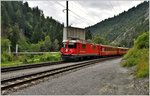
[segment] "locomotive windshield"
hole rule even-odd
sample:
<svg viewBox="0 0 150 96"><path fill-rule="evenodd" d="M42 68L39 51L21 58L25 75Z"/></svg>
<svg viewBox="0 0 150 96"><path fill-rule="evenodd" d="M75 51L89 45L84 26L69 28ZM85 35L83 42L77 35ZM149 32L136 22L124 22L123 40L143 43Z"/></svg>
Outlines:
<svg viewBox="0 0 150 96"><path fill-rule="evenodd" d="M68 48L76 48L76 43L69 43Z"/></svg>
<svg viewBox="0 0 150 96"><path fill-rule="evenodd" d="M76 43L73 43L69 42L68 48L76 48ZM66 48L67 46L65 42L63 47Z"/></svg>

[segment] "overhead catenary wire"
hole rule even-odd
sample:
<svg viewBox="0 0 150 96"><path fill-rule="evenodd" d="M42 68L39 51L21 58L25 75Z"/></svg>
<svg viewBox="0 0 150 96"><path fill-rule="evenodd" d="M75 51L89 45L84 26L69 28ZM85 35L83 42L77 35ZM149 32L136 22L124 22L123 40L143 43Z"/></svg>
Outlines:
<svg viewBox="0 0 150 96"><path fill-rule="evenodd" d="M110 5L114 11L115 13L113 14L117 13L117 12L113 6L111 2L112 1L108 1Z"/></svg>
<svg viewBox="0 0 150 96"><path fill-rule="evenodd" d="M57 9L52 6L48 6L50 7L55 10ZM47 0L49 4L50 2L51 4L53 3Z"/></svg>
<svg viewBox="0 0 150 96"><path fill-rule="evenodd" d="M85 10L88 10L83 7L82 8L78 7L77 5L79 4L79 6L83 6L81 5L80 1L74 1L74 2L77 2L77 3L74 3L76 7L77 6L77 8L78 8L83 11L83 13L85 13L87 17L88 16L89 17L89 12L88 11L85 11ZM92 22L96 23L97 22L97 20L95 20L94 18L88 18L93 21ZM100 18L99 15L94 15L94 17ZM84 8L85 10L83 10ZM79 3L77 4L77 3ZM82 9L83 8L83 9Z"/></svg>
<svg viewBox="0 0 150 96"><path fill-rule="evenodd" d="M80 16L71 10L69 9L70 12L72 12L75 16L72 16L83 21L83 22L86 22L89 25L90 25L89 22L85 18ZM65 6L61 4L60 2L57 1L55 1L56 3L59 4L61 7L66 8ZM76 17L75 16L76 16ZM84 20L83 20L84 19Z"/></svg>
<svg viewBox="0 0 150 96"><path fill-rule="evenodd" d="M117 1L118 5L122 12L122 7L120 5L119 1Z"/></svg>
<svg viewBox="0 0 150 96"><path fill-rule="evenodd" d="M79 1L76 1L76 3L74 3L75 1L74 2L71 2L72 5L75 6L75 10L77 7L80 11L82 11L82 12L86 16L89 17L89 15L88 12L79 7L80 4L79 4ZM88 18L88 20L90 20L91 22L94 22L94 23L98 21L96 21L93 18ZM98 16L95 16L99 18ZM78 4L75 4L78 3ZM81 17L84 18L84 17ZM79 4L79 5L78 5Z"/></svg>
<svg viewBox="0 0 150 96"><path fill-rule="evenodd" d="M54 9L54 6L49 6L53 9L56 10L57 9L56 5ZM55 3L47 0L49 2L47 3L55 4ZM80 22L77 20L78 23L82 23ZM77 22L72 22L75 23ZM61 7L63 7L62 5Z"/></svg>
<svg viewBox="0 0 150 96"><path fill-rule="evenodd" d="M89 25L89 22L84 18L80 16L74 12L70 10L70 11L78 17L81 18L85 19L85 23L86 21Z"/></svg>
<svg viewBox="0 0 150 96"><path fill-rule="evenodd" d="M79 9L86 14L87 14L89 13L78 6L77 5L77 4L78 3L80 5L79 1L70 2L73 4L71 5L74 5ZM76 3L73 2L78 2L77 3Z"/></svg>
<svg viewBox="0 0 150 96"><path fill-rule="evenodd" d="M66 7L57 1L54 1L58 3L56 4L59 4L61 7L66 8ZM72 15L74 18L79 19L80 19L80 18L73 16L75 15L69 14ZM79 21L78 19L77 21ZM84 20L83 22L85 22ZM80 21L79 23L81 23ZM65 10L66 10L66 9L65 8ZM70 12L70 9L69 10ZM81 20L82 20L82 19L81 18Z"/></svg>
<svg viewBox="0 0 150 96"><path fill-rule="evenodd" d="M88 22L87 19L79 15L73 11L69 9L69 11L76 15L77 16L83 19L85 19L88 23L89 21ZM61 6L65 8L67 8L59 2L58 1L54 1L56 2Z"/></svg>

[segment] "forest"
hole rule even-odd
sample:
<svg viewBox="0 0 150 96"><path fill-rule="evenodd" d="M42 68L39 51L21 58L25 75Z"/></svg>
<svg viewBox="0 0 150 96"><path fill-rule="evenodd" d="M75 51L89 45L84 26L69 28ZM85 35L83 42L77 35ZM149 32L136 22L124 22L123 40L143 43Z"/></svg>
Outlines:
<svg viewBox="0 0 150 96"><path fill-rule="evenodd" d="M41 11L38 7L30 8L27 2L23 3L22 1L2 1L1 4L1 28L1 35L2 47L3 51L1 52L8 51L8 45L12 46L11 47L11 51L14 52L15 50L16 44L18 44L19 48L18 48L20 52L36 52L40 51L42 52L47 51L45 52L54 51L58 51L62 44L62 37L64 24L62 24L58 21L54 19L51 17L45 17L42 10Z"/></svg>
<svg viewBox="0 0 150 96"><path fill-rule="evenodd" d="M118 14L118 15L101 21L94 25L87 27L86 30L90 31L92 33L93 37L93 41L96 43L107 44L115 46L126 47L130 48L131 47L133 46L134 42L135 39L144 32L150 31L149 30L149 1L144 1L144 2L140 4L135 7L132 8L127 11L125 11L122 13Z"/></svg>

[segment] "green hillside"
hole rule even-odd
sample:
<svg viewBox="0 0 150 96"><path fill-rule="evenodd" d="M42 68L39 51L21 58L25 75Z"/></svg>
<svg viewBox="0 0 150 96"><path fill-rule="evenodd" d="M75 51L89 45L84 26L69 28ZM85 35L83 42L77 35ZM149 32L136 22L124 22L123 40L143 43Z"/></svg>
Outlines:
<svg viewBox="0 0 150 96"><path fill-rule="evenodd" d="M134 43L134 45L128 52L124 57L123 60L122 65L126 67L129 67L137 65L136 66L135 75L138 77L145 77L149 75L149 33L147 32L145 32L137 38Z"/></svg>
<svg viewBox="0 0 150 96"><path fill-rule="evenodd" d="M63 29L64 25L59 22L51 17L45 17L42 10L41 10L37 7L31 8L29 7L27 2L23 3L22 1L1 1L1 28L2 44L7 45L7 47L1 49L6 49L1 51L8 51L8 44L12 45L11 46L11 51L15 51L16 44L20 45L19 46L19 51L35 51L58 51L62 43L62 37Z"/></svg>
<svg viewBox="0 0 150 96"><path fill-rule="evenodd" d="M137 6L132 8L127 11L125 11L122 13L118 15L111 18L106 19L92 26L87 27L86 29L90 31L93 35L98 35L106 41L108 41L108 44L113 45L120 46L131 47L133 45L134 39L135 39L141 34L149 30L149 2L145 1Z"/></svg>

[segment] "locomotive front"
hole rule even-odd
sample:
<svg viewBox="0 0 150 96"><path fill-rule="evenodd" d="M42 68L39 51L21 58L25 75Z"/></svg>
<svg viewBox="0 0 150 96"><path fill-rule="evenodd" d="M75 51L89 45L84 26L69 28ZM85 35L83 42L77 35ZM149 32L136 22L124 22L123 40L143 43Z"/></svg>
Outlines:
<svg viewBox="0 0 150 96"><path fill-rule="evenodd" d="M61 56L64 61L73 60L75 60L77 55L77 41L75 40L64 40L63 42L63 46L60 51L61 52Z"/></svg>

